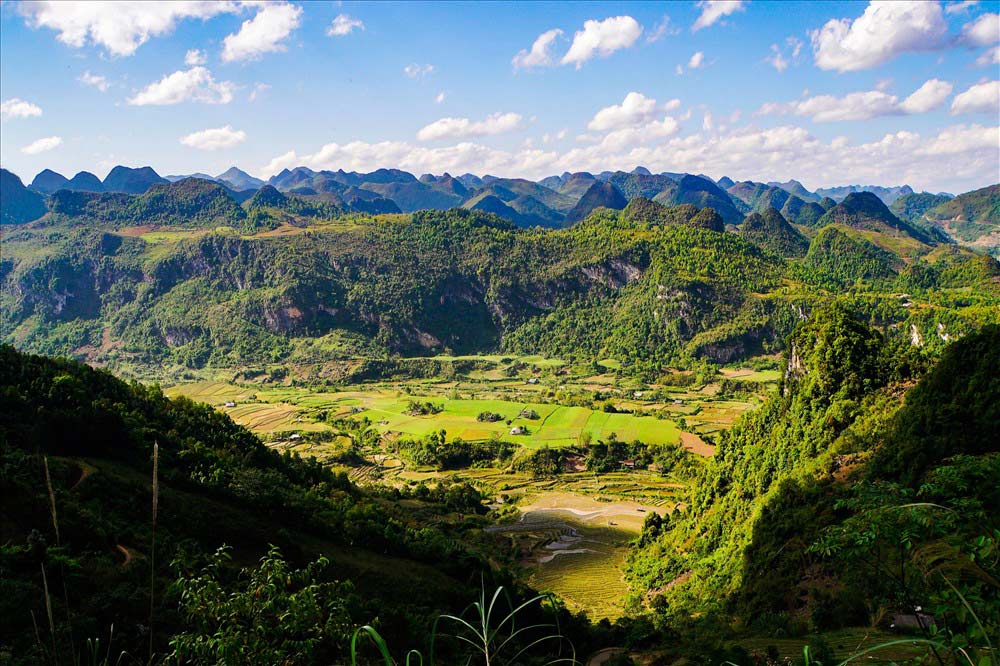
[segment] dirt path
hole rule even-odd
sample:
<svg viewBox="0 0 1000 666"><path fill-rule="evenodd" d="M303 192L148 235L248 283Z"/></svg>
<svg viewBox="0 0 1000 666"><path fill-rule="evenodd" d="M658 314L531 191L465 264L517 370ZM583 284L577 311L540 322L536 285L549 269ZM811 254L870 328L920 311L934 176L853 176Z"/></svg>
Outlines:
<svg viewBox="0 0 1000 666"><path fill-rule="evenodd" d="M614 647L610 648L605 648L596 652L590 656L586 663L586 666L601 666L607 662L613 657L626 652L625 648L619 648Z"/></svg>

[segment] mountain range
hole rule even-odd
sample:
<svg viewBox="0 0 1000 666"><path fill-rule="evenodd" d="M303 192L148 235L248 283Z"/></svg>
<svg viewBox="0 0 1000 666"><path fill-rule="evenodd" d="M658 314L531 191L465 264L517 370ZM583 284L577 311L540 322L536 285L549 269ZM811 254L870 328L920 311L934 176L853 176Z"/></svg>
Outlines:
<svg viewBox="0 0 1000 666"><path fill-rule="evenodd" d="M463 208L495 214L520 226L557 228L577 223L598 207L620 210L638 196L670 207L684 204L713 209L727 226L738 227L748 215L774 210L790 224L814 228L841 221L851 226L903 234L923 242L951 238L994 253L999 243L995 229L1000 220L996 186L955 197L947 193L916 193L907 185L889 187L851 185L810 191L797 180L758 182L671 172L654 174L641 166L631 171L569 172L536 181L487 175L414 174L398 169L381 168L371 172L316 170L303 166L283 170L264 181L234 167L214 176L202 172L162 177L152 167L114 167L103 181L83 170L70 179L48 168L37 174L27 187L13 174L4 171L3 223L24 223L41 217L48 210L65 211L71 200L94 213L101 200L56 196L60 192L146 196L152 189L191 180L214 183L221 189L205 190L242 204L266 186L295 199L284 199L280 206L340 213L385 214Z"/></svg>

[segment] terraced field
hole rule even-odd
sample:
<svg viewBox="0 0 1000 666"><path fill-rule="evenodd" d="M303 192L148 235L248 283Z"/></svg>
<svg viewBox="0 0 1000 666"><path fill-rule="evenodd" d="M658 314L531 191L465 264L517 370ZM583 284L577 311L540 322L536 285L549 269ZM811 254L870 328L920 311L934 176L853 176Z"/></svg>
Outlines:
<svg viewBox="0 0 1000 666"><path fill-rule="evenodd" d="M583 407L572 407L534 402L458 398L430 395L408 395L398 391L348 391L332 393L312 392L303 389L275 388L254 390L219 382L197 382L167 389L168 396L184 395L192 399L222 407L234 420L259 432L286 430L316 431L327 427L310 419L309 414L324 411L335 416L366 416L380 432L419 437L444 429L450 436L481 442L495 435L531 448L568 446L578 443L583 433L588 433L594 439L607 439L613 432L619 440L631 441L637 439L650 444L677 443L680 432L674 421L648 416L608 413ZM413 415L408 412L410 401L428 401L443 408L440 413L429 415ZM495 422L481 422L476 418L482 411L502 414L503 420ZM511 435L510 431L518 426L528 431L522 435ZM538 419L524 417L522 413L534 411ZM226 403L236 403L236 407L225 407Z"/></svg>

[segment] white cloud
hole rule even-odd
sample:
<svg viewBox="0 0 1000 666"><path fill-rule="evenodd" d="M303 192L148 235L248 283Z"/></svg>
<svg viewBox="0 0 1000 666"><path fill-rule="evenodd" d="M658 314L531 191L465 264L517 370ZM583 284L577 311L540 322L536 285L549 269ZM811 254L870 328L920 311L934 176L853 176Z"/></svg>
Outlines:
<svg viewBox="0 0 1000 666"><path fill-rule="evenodd" d="M971 46L990 46L1000 42L1000 14L996 13L987 13L982 15L977 19L963 26L962 37L962 41Z"/></svg>
<svg viewBox="0 0 1000 666"><path fill-rule="evenodd" d="M563 140L568 134L568 130L564 128L557 132L553 133L547 133L543 134L542 139L543 144L547 145L555 142Z"/></svg>
<svg viewBox="0 0 1000 666"><path fill-rule="evenodd" d="M191 66L204 65L207 61L207 57L204 51L197 49L189 49L185 55L185 64Z"/></svg>
<svg viewBox="0 0 1000 666"><path fill-rule="evenodd" d="M703 10L692 27L692 31L697 31L712 25L721 19L738 11L745 9L745 0L698 0L697 5Z"/></svg>
<svg viewBox="0 0 1000 666"><path fill-rule="evenodd" d="M888 61L902 53L938 49L943 43L948 29L939 3L919 0L903 1L880 1L872 0L862 16L856 19L831 19L821 29L810 32L816 65L823 70L854 71L871 68Z"/></svg>
<svg viewBox="0 0 1000 666"><path fill-rule="evenodd" d="M582 30L576 32L570 48L561 60L561 64L573 64L579 69L587 61L596 56L606 57L618 50L632 46L639 38L642 32L642 27L633 17L625 15L608 18L602 21L587 19Z"/></svg>
<svg viewBox="0 0 1000 666"><path fill-rule="evenodd" d="M415 63L408 65L403 69L405 75L411 78L422 78L434 72L435 70L435 66L431 64L420 65Z"/></svg>
<svg viewBox="0 0 1000 666"><path fill-rule="evenodd" d="M214 104L225 104L232 101L235 85L227 81L216 82L208 69L199 66L186 70L181 70L163 77L160 81L152 83L127 100L128 104L136 106L157 105L170 105L190 101Z"/></svg>
<svg viewBox="0 0 1000 666"><path fill-rule="evenodd" d="M783 73L792 64L797 62L800 53L804 43L798 38L792 36L785 39L785 48L776 43L771 45L771 54L763 60L773 66L779 73Z"/></svg>
<svg viewBox="0 0 1000 666"><path fill-rule="evenodd" d="M422 141L426 141L442 139L458 139L500 134L516 130L521 127L522 116L516 113L497 113L492 114L482 121L474 122L467 118L442 118L420 129L417 134L417 138Z"/></svg>
<svg viewBox="0 0 1000 666"><path fill-rule="evenodd" d="M169 33L180 20L190 18L205 20L219 14L237 12L240 6L236 2L210 0L196 1L192 0L163 2L128 1L124 0L83 2L68 2L57 0L20 3L18 9L34 27L44 27L57 31L59 41L76 48L81 48L89 43L101 46L110 54L116 56L130 56L151 37Z"/></svg>
<svg viewBox="0 0 1000 666"><path fill-rule="evenodd" d="M930 79L900 103L899 108L903 113L910 114L929 112L942 106L951 93L953 88L952 84L938 79Z"/></svg>
<svg viewBox="0 0 1000 666"><path fill-rule="evenodd" d="M771 103L763 105L759 111L758 115L775 115L790 114L809 117L816 122L829 122L859 120L867 120L875 117L891 115L905 115L930 111L943 105L952 90L951 84L937 79L930 79L902 102L895 96L881 90L875 90L850 93L842 97L829 95L807 96L799 100L787 103Z"/></svg>
<svg viewBox="0 0 1000 666"><path fill-rule="evenodd" d="M0 103L0 118L5 120L9 119L22 118L37 117L42 115L42 109L38 106L34 104L18 98L12 98Z"/></svg>
<svg viewBox="0 0 1000 666"><path fill-rule="evenodd" d="M1000 46L995 46L981 54L976 60L976 64L982 67L996 64L1000 64Z"/></svg>
<svg viewBox="0 0 1000 666"><path fill-rule="evenodd" d="M652 31L648 33L646 40L647 43L653 43L668 35L672 36L680 33L680 29L672 27L669 16L664 16L662 20L655 25Z"/></svg>
<svg viewBox="0 0 1000 666"><path fill-rule="evenodd" d="M712 63L705 62L705 57L703 52L699 51L693 54L689 59L687 63L687 68L689 71L703 68ZM678 64L675 69L677 75L683 75L685 71L685 66Z"/></svg>
<svg viewBox="0 0 1000 666"><path fill-rule="evenodd" d="M233 147L245 141L246 133L241 130L234 130L230 124L219 128L207 129L189 134L180 138L180 143L186 146L198 149L211 151Z"/></svg>
<svg viewBox="0 0 1000 666"><path fill-rule="evenodd" d="M587 125L588 129L595 131L606 131L639 125L647 123L654 119L657 113L656 100L637 92L629 92L620 105L613 105L600 109Z"/></svg>
<svg viewBox="0 0 1000 666"><path fill-rule="evenodd" d="M254 86L249 95L248 99L252 102L257 100L259 96L263 94L272 87L271 85L266 83L258 82Z"/></svg>
<svg viewBox="0 0 1000 666"><path fill-rule="evenodd" d="M1000 81L995 80L974 85L964 92L955 96L951 108L951 114L956 115L970 113L1000 113Z"/></svg>
<svg viewBox="0 0 1000 666"><path fill-rule="evenodd" d="M286 51L286 46L282 43L299 25L303 10L298 6L290 4L268 4L262 6L253 18L243 22L239 31L226 37L223 43L222 59L226 62L258 59L266 53Z"/></svg>
<svg viewBox="0 0 1000 666"><path fill-rule="evenodd" d="M355 28L365 30L364 22L345 14L338 14L334 19L327 31L327 36L345 36L350 34Z"/></svg>
<svg viewBox="0 0 1000 666"><path fill-rule="evenodd" d="M533 43L530 50L523 49L514 56L512 63L515 69L528 69L536 67L547 66L553 64L550 51L557 38L563 34L562 29L552 29L541 34Z"/></svg>
<svg viewBox="0 0 1000 666"><path fill-rule="evenodd" d="M789 67L789 61L782 53L779 46L776 44L772 44L770 48L772 53L764 59L765 61L772 65L779 73L783 72Z"/></svg>
<svg viewBox="0 0 1000 666"><path fill-rule="evenodd" d="M446 98L446 94L443 90L435 96L434 100L436 104L439 104L443 102Z"/></svg>
<svg viewBox="0 0 1000 666"><path fill-rule="evenodd" d="M55 149L63 143L62 137L57 136L52 136L39 139L21 148L21 152L28 155L33 155L49 151Z"/></svg>
<svg viewBox="0 0 1000 666"><path fill-rule="evenodd" d="M963 1L950 3L945 8L945 12L948 14L952 14L966 11L968 9L979 4L979 0L961 0Z"/></svg>
<svg viewBox="0 0 1000 666"><path fill-rule="evenodd" d="M104 76L91 74L89 71L85 71L78 79L81 83L95 88L102 92L106 92L110 88L110 84Z"/></svg>

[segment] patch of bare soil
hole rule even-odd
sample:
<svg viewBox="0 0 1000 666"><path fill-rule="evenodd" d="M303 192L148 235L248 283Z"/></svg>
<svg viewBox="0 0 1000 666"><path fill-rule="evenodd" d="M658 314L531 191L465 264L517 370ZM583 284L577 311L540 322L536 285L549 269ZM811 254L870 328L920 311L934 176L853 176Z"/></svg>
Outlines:
<svg viewBox="0 0 1000 666"><path fill-rule="evenodd" d="M715 451L715 447L707 443L694 433L686 432L680 432L680 443L683 448L696 454L707 457L712 456Z"/></svg>

